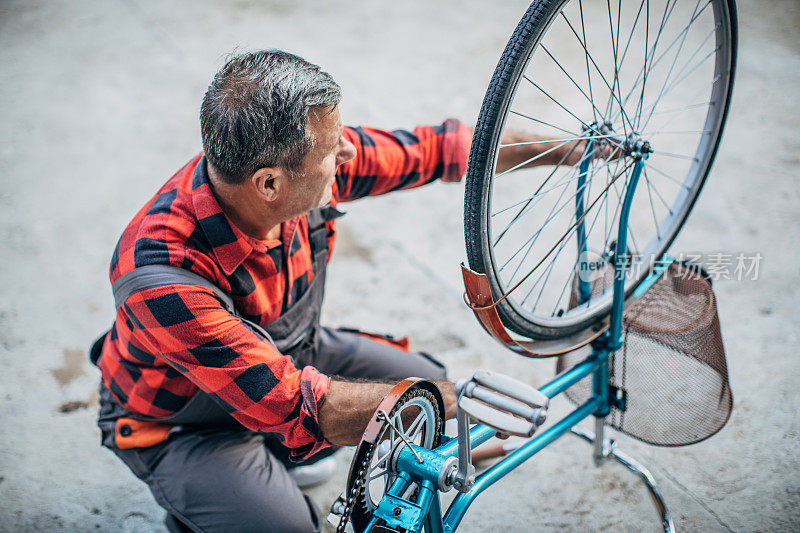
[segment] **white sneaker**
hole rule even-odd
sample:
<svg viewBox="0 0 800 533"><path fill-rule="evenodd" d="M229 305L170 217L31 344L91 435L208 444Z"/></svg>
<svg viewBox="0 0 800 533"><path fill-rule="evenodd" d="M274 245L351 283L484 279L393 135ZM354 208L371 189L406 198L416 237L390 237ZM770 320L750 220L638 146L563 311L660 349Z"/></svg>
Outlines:
<svg viewBox="0 0 800 533"><path fill-rule="evenodd" d="M293 478L300 488L308 488L319 484L325 481L331 477L335 471L336 467L336 460L332 457L327 457L308 465L298 466L288 470L289 475Z"/></svg>

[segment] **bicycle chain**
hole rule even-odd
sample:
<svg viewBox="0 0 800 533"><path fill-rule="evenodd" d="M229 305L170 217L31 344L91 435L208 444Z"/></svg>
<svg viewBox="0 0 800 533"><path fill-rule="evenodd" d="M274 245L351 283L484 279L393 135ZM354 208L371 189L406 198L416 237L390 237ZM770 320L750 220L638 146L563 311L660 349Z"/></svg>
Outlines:
<svg viewBox="0 0 800 533"><path fill-rule="evenodd" d="M349 495L345 500L345 507L336 530L337 533L345 533L346 526L354 508L355 504L366 481L366 475L372 456L374 444L369 447L358 473L357 479Z"/></svg>

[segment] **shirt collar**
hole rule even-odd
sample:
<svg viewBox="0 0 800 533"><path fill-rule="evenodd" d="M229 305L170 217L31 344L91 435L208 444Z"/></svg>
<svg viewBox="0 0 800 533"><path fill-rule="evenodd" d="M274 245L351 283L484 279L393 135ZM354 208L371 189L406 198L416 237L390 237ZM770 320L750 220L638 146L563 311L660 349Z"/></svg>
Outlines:
<svg viewBox="0 0 800 533"><path fill-rule="evenodd" d="M231 222L222 210L212 190L208 174L205 156L201 156L195 168L192 179L192 200L199 227L205 236L219 265L226 275L231 275L247 257L260 242L245 234Z"/></svg>

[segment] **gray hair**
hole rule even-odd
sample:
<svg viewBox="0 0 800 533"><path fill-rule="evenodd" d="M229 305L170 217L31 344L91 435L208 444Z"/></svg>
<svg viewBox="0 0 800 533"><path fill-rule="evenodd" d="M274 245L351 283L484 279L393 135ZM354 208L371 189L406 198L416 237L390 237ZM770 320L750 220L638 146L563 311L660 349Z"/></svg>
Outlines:
<svg viewBox="0 0 800 533"><path fill-rule="evenodd" d="M307 119L309 109L318 106L336 106L341 99L341 88L327 72L298 56L279 50L266 50L234 56L217 72L203 99L200 115L202 142L207 159L218 171L225 182L238 185L261 167L283 167L292 174L299 168L303 159L313 147L315 140L308 132Z"/></svg>

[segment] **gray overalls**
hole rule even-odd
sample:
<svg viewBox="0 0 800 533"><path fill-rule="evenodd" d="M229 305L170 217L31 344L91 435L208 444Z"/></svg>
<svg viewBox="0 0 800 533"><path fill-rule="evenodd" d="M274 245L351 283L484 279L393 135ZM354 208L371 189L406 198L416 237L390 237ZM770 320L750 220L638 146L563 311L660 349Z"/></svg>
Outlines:
<svg viewBox="0 0 800 533"><path fill-rule="evenodd" d="M178 413L161 420L174 426L165 442L148 447L123 449L116 446L117 420L123 418L154 420L132 414L117 403L113 396L101 383L99 425L103 435L103 443L125 462L135 475L147 483L157 502L168 511L167 524L172 531L227 531L231 532L266 531L320 531L321 515L313 502L302 493L287 472L288 452L273 435L248 430L231 417L225 408L200 390ZM436 379L445 379L445 368L425 353L407 353L352 331L330 329L319 325L328 251L325 221L342 215L331 206L309 211L308 219L314 278L304 295L284 314L264 327L242 320L255 332L271 342L299 368L310 365L329 376L397 380L412 376ZM238 316L230 297L205 278L176 267L154 265L138 268L120 278L113 286L117 308L133 293L148 288L172 284L202 285L212 289L227 310ZM102 348L103 336L92 347L92 357L95 362ZM331 454L327 448L317 456Z"/></svg>

